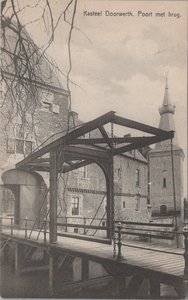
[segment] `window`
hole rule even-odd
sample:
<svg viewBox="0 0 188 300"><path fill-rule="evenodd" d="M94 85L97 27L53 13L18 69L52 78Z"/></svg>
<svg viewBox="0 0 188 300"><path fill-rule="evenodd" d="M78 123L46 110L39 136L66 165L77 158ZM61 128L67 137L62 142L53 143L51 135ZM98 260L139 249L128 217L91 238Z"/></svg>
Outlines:
<svg viewBox="0 0 188 300"><path fill-rule="evenodd" d="M87 178L87 166L82 166L84 167L79 168L81 178Z"/></svg>
<svg viewBox="0 0 188 300"><path fill-rule="evenodd" d="M160 208L160 212L162 215L166 215L167 213L167 206L165 205L161 205Z"/></svg>
<svg viewBox="0 0 188 300"><path fill-rule="evenodd" d="M15 129L15 133L14 131L15 138L8 138L7 141L7 153L16 153L20 154L29 155L32 151L32 146L33 146L31 130L25 126L18 124L16 124Z"/></svg>
<svg viewBox="0 0 188 300"><path fill-rule="evenodd" d="M11 139L11 138L7 140L7 153L15 153L15 139Z"/></svg>
<svg viewBox="0 0 188 300"><path fill-rule="evenodd" d="M123 201L123 208L125 208L125 201Z"/></svg>
<svg viewBox="0 0 188 300"><path fill-rule="evenodd" d="M24 142L25 141L21 140L16 139L16 153L20 154L24 154Z"/></svg>
<svg viewBox="0 0 188 300"><path fill-rule="evenodd" d="M136 169L135 178L135 184L136 186L140 186L140 170L138 169Z"/></svg>
<svg viewBox="0 0 188 300"><path fill-rule="evenodd" d="M121 168L119 168L118 167L117 172L118 179L121 179Z"/></svg>
<svg viewBox="0 0 188 300"><path fill-rule="evenodd" d="M138 194L140 193L136 194L135 199L135 211L139 211L140 209L140 194Z"/></svg>
<svg viewBox="0 0 188 300"><path fill-rule="evenodd" d="M166 178L163 178L163 188L166 188Z"/></svg>
<svg viewBox="0 0 188 300"><path fill-rule="evenodd" d="M44 102L43 100L42 104L42 108L45 112L46 111L50 112L51 110L51 104L47 102Z"/></svg>
<svg viewBox="0 0 188 300"><path fill-rule="evenodd" d="M72 215L79 215L79 197L73 196L72 199Z"/></svg>
<svg viewBox="0 0 188 300"><path fill-rule="evenodd" d="M78 228L74 228L74 233L78 233Z"/></svg>
<svg viewBox="0 0 188 300"><path fill-rule="evenodd" d="M102 221L102 227L105 227L105 221Z"/></svg>

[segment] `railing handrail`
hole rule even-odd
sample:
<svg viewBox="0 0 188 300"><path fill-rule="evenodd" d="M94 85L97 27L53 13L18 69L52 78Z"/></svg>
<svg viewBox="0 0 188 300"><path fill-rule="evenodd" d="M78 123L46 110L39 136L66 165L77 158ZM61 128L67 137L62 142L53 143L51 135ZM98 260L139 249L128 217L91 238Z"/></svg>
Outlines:
<svg viewBox="0 0 188 300"><path fill-rule="evenodd" d="M131 225L146 226L161 227L174 227L174 224L172 223L161 223L147 222L149 223L145 222L139 222L127 221L115 220L114 223L117 224L118 224L120 221L122 225L125 224L125 225L127 224Z"/></svg>
<svg viewBox="0 0 188 300"><path fill-rule="evenodd" d="M84 220L84 219L88 220L92 220L94 218L90 217L83 217L69 216L60 216L62 217L58 217L58 219L77 219ZM99 221L100 220L102 219L100 218L95 218L95 220ZM106 220L105 218L104 220Z"/></svg>

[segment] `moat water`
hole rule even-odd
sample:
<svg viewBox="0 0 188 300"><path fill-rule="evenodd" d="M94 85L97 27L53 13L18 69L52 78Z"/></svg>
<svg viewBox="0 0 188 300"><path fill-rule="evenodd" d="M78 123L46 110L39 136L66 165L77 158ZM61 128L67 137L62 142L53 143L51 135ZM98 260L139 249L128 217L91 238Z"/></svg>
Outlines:
<svg viewBox="0 0 188 300"><path fill-rule="evenodd" d="M28 273L24 273L20 274L14 272L9 263L1 262L0 269L1 273L0 274L0 294L2 298L51 298L48 288L48 271L37 271ZM87 288L83 291L72 292L64 293L60 292L55 294L54 298L65 298L63 299L72 298L94 298L101 299L112 298L111 294L109 289L103 287L102 289L98 288L96 289L92 288ZM62 280L62 284L67 281L67 277L68 279L70 274L65 272Z"/></svg>

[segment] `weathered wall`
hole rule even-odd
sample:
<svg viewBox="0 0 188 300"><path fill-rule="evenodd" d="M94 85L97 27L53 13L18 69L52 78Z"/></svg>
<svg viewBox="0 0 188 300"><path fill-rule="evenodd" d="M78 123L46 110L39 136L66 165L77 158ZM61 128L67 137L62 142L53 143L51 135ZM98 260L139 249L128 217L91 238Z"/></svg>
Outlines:
<svg viewBox="0 0 188 300"><path fill-rule="evenodd" d="M155 213L160 212L160 205L166 205L168 211L173 211L174 209L173 189L172 170L172 166L171 155L170 151L151 151L149 155L149 163L150 185L150 200L152 208L152 212ZM181 210L183 199L182 200L183 194L183 152L181 149L173 150L174 166L175 185L176 203L176 207L178 211L182 211ZM166 187L163 187L163 181L166 177Z"/></svg>

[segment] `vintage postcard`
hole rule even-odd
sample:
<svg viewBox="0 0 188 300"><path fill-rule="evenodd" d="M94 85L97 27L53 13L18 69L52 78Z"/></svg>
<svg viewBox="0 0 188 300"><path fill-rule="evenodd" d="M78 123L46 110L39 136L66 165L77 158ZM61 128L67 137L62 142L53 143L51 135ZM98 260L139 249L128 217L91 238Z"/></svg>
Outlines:
<svg viewBox="0 0 188 300"><path fill-rule="evenodd" d="M188 221L187 176L187 8L187 1L83 0L1 0L1 48L0 153L0 296L6 298L149 299L185 299L188 294Z"/></svg>

